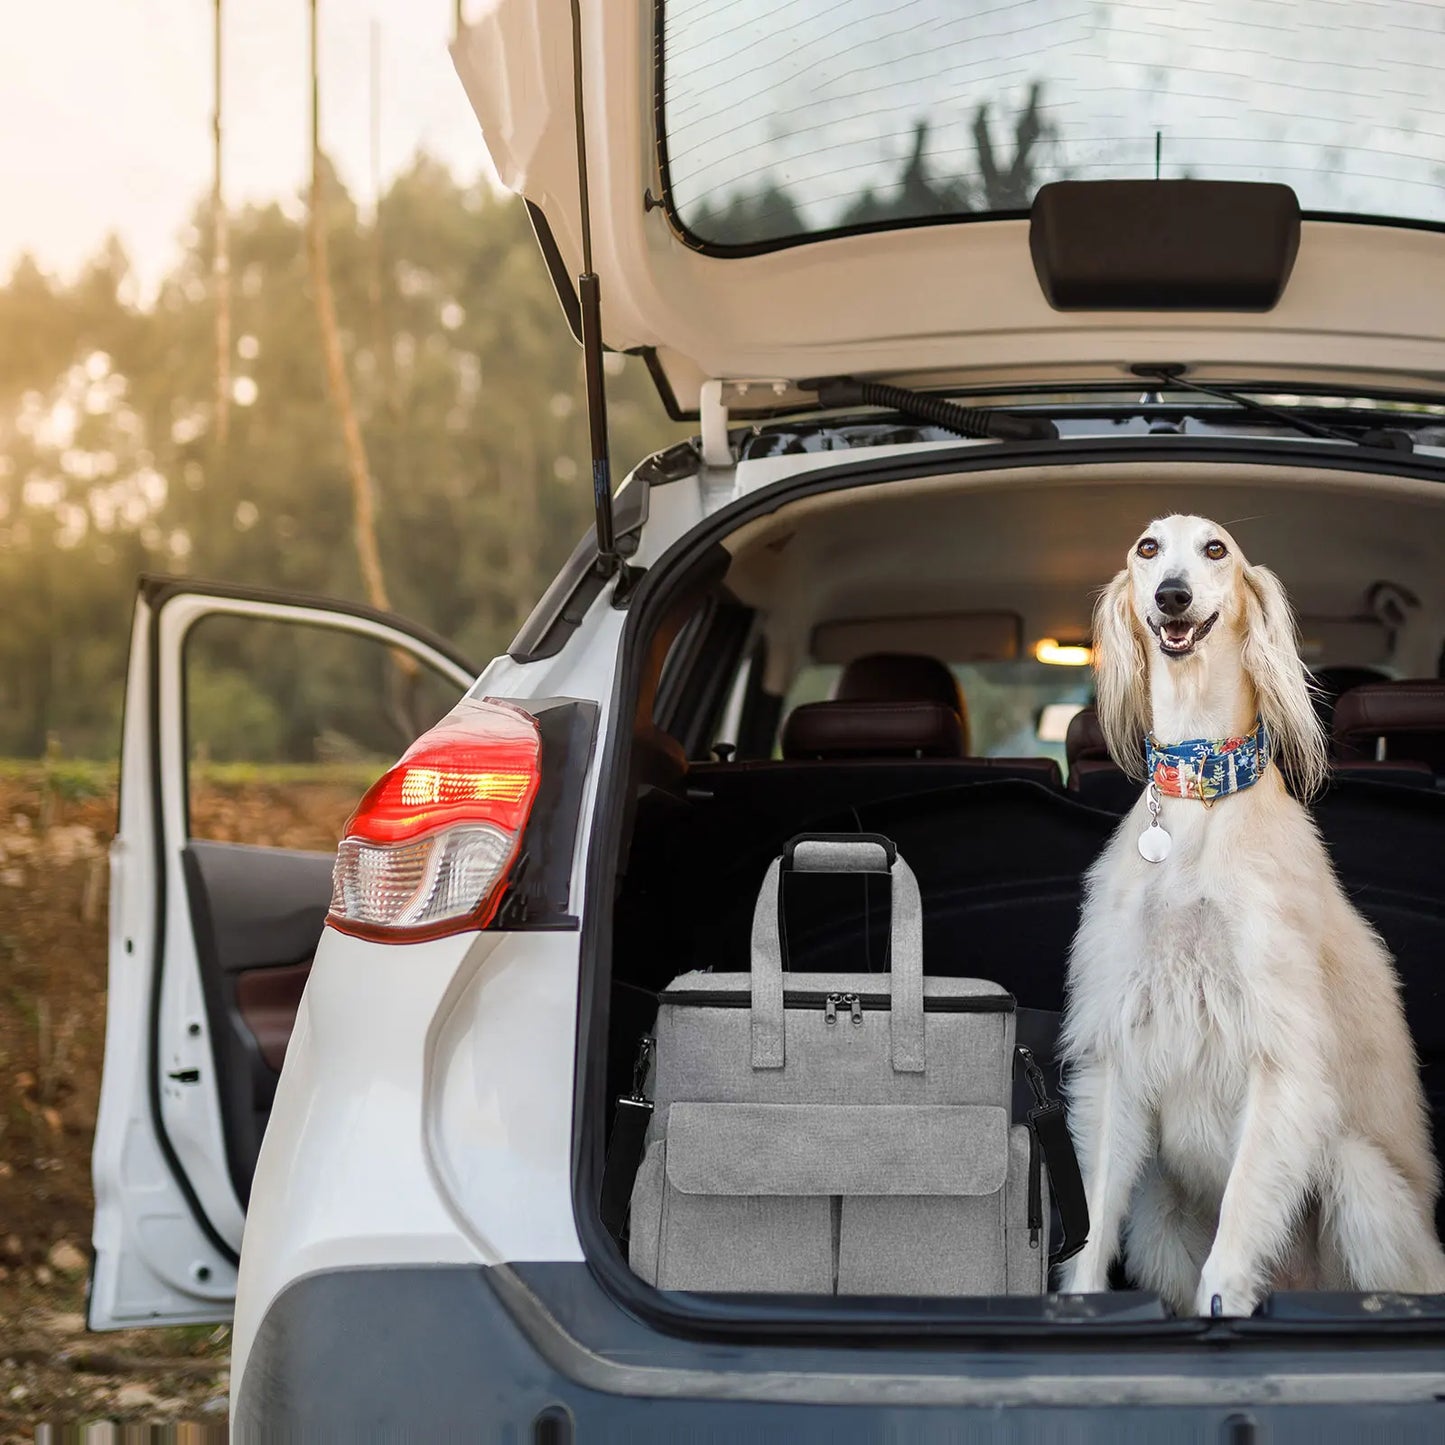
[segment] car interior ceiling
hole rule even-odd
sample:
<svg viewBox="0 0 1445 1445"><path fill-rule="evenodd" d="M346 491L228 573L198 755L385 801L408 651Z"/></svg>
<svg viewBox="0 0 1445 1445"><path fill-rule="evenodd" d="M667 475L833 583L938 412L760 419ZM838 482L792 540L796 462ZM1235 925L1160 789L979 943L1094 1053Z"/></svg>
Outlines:
<svg viewBox="0 0 1445 1445"><path fill-rule="evenodd" d="M769 862L798 832L876 832L892 837L917 874L923 898L925 969L932 974L991 978L1018 997L1020 1041L1051 1061L1084 874L1139 790L1108 756L1091 706L1069 720L1063 769L1052 756L981 756L971 751L969 703L948 664L970 661L967 646L1030 656L1037 638L1088 640L1091 601L1151 516L1191 511L1224 520L1249 558L1278 571L1295 604L1330 743L1334 778L1312 808L1347 891L1394 952L1435 1124L1436 1152L1445 1157L1445 905L1445 682L1439 679L1445 612L1438 547L1445 495L1367 475L1159 467L935 479L819 495L746 524L726 540L728 567L678 604L650 677L672 675L673 713L654 712L655 685L638 700L632 795L616 909L608 1067L609 1097L626 1092L638 1039L651 1027L656 992L686 969L745 970L756 890ZM785 894L786 966L798 972L886 970L887 882L876 877L791 877ZM821 659L839 665L829 697L783 709L797 671ZM705 727L684 705L705 677L711 704ZM707 609L731 624L723 646L697 621ZM726 734L719 670L738 680Z"/></svg>

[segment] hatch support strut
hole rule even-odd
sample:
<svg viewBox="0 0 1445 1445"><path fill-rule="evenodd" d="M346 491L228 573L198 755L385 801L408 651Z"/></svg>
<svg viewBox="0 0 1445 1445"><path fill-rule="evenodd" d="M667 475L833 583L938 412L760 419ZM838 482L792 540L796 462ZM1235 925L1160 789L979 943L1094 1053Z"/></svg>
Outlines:
<svg viewBox="0 0 1445 1445"><path fill-rule="evenodd" d="M609 575L622 569L623 559L617 547L614 522L600 312L599 280L593 271L583 95L582 32L579 0L571 0L574 80L574 100L583 266L578 282L585 382L599 566Z"/></svg>

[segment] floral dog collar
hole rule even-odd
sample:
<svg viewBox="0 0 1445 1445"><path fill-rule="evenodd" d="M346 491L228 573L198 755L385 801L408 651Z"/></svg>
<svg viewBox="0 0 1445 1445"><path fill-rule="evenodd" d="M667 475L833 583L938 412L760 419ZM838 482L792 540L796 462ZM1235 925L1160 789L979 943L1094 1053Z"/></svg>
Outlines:
<svg viewBox="0 0 1445 1445"><path fill-rule="evenodd" d="M1259 780L1271 760L1270 740L1264 722L1259 719L1250 734L1222 739L1193 739L1170 745L1157 744L1151 735L1145 738L1147 777L1161 795L1193 798L1208 804L1220 797L1243 790Z"/></svg>
<svg viewBox="0 0 1445 1445"><path fill-rule="evenodd" d="M1145 738L1147 773L1145 800L1151 821L1138 838L1138 850L1147 863L1164 863L1172 848L1172 837L1160 824L1161 795L1198 799L1209 808L1218 797L1243 790L1259 780L1270 761L1269 736L1262 720L1258 720L1251 734L1219 740L1193 739L1170 745L1158 745L1150 735Z"/></svg>

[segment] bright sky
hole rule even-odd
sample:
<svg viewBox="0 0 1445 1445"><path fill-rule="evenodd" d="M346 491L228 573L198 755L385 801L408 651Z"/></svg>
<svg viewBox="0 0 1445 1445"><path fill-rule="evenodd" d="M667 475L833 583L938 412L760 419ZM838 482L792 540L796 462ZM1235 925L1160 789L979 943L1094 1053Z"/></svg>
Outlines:
<svg viewBox="0 0 1445 1445"><path fill-rule="evenodd" d="M212 186L213 0L0 0L0 280L27 249L46 270L72 275L112 230L122 238L144 290L151 290L177 254L177 238L197 202ZM322 143L362 206L370 202L370 29L374 18L380 31L380 156L383 184L421 147L440 158L462 179L490 170L479 131L447 53L454 0L320 0ZM296 195L304 185L309 158L306 0L224 0L225 189L229 203ZM485 0L467 0L469 15Z"/></svg>

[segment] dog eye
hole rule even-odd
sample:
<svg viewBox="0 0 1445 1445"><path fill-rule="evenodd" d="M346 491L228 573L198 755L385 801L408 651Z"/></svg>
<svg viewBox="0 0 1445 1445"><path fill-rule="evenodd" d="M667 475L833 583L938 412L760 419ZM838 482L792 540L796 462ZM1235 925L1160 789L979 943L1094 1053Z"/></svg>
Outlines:
<svg viewBox="0 0 1445 1445"><path fill-rule="evenodd" d="M1158 542L1151 538L1145 538L1138 543L1136 550L1139 557L1146 559L1150 559L1156 556L1159 550Z"/></svg>
<svg viewBox="0 0 1445 1445"><path fill-rule="evenodd" d="M1206 544L1204 550L1206 557L1212 560L1222 560L1227 554L1227 550L1223 543L1217 540L1213 540Z"/></svg>

